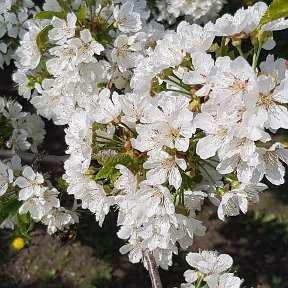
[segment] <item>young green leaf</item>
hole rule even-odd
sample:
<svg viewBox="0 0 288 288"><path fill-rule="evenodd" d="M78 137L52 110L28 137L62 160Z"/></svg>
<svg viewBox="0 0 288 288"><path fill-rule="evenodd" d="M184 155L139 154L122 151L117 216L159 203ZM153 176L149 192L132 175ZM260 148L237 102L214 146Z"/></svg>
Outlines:
<svg viewBox="0 0 288 288"><path fill-rule="evenodd" d="M20 202L15 194L7 193L0 197L0 225L7 219L12 217L16 215L18 212L18 211L22 204L22 202Z"/></svg>
<svg viewBox="0 0 288 288"><path fill-rule="evenodd" d="M25 213L27 214L19 214L18 217L18 221L17 226L19 229L19 231L23 237L28 238L30 238L29 232L31 231L34 225L34 222L29 213Z"/></svg>
<svg viewBox="0 0 288 288"><path fill-rule="evenodd" d="M124 154L117 154L119 155L111 156L101 156L97 155L95 158L102 166L114 168L117 164L127 165L132 162L132 159L130 155Z"/></svg>
<svg viewBox="0 0 288 288"><path fill-rule="evenodd" d="M102 168L97 174L94 178L94 180L104 179L109 177L112 173L114 169L114 167L108 166L103 166Z"/></svg>
<svg viewBox="0 0 288 288"><path fill-rule="evenodd" d="M77 13L77 18L80 23L84 21L85 21L86 17L86 8L84 5L80 7Z"/></svg>
<svg viewBox="0 0 288 288"><path fill-rule="evenodd" d="M258 29L260 29L263 25L271 22L281 18L288 17L288 1L286 0L274 0L270 5L261 19L258 26Z"/></svg>
<svg viewBox="0 0 288 288"><path fill-rule="evenodd" d="M63 0L57 0L57 1L61 7L65 12L70 12L72 10L71 7L71 1Z"/></svg>
<svg viewBox="0 0 288 288"><path fill-rule="evenodd" d="M64 14L60 12L50 11L41 11L35 15L34 18L36 20L48 19L52 19L54 16L62 19L65 19L65 15Z"/></svg>
<svg viewBox="0 0 288 288"><path fill-rule="evenodd" d="M54 27L51 25L47 25L49 26L44 27L41 31L37 36L36 41L38 47L41 52L42 53L46 51L50 48L47 44L48 36L48 32Z"/></svg>

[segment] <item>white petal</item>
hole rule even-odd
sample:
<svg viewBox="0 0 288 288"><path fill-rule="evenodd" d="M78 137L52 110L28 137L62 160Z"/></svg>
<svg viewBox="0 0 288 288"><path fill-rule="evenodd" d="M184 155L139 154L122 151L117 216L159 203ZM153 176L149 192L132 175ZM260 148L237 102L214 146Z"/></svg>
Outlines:
<svg viewBox="0 0 288 288"><path fill-rule="evenodd" d="M199 140L196 147L196 152L202 159L206 159L211 157L215 155L216 153L216 152L221 145L221 144L220 140L216 137L212 135L209 135Z"/></svg>

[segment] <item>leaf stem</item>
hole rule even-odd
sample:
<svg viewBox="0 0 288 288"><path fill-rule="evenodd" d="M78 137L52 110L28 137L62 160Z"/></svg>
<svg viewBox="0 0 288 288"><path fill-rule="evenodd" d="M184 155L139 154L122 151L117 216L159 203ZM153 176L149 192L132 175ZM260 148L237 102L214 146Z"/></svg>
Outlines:
<svg viewBox="0 0 288 288"><path fill-rule="evenodd" d="M258 64L259 59L261 51L263 44L262 42L259 42L259 45L255 45L254 50L253 60L252 67L254 71L255 71Z"/></svg>
<svg viewBox="0 0 288 288"><path fill-rule="evenodd" d="M236 45L238 46L235 46L238 52L241 57L245 58L245 57L242 50L241 45Z"/></svg>
<svg viewBox="0 0 288 288"><path fill-rule="evenodd" d="M101 136L96 134L96 139L99 138L105 140L107 140L108 142L112 142L123 145L123 141L119 141L119 140L113 138L109 138L104 136ZM100 142L102 141L98 141L97 140L95 141ZM106 141L104 142L107 143Z"/></svg>
<svg viewBox="0 0 288 288"><path fill-rule="evenodd" d="M189 93L185 91L178 90L174 89L165 89L165 91L168 91L181 93L187 95L191 97L192 95Z"/></svg>
<svg viewBox="0 0 288 288"><path fill-rule="evenodd" d="M166 82L169 81L173 83L183 89L189 92L191 91L184 87L186 86L182 85L180 85L182 84L178 82L173 79L170 78L172 77L168 77L168 78L164 80L167 84L170 84ZM176 76L175 78L177 79Z"/></svg>
<svg viewBox="0 0 288 288"><path fill-rule="evenodd" d="M129 131L130 131L135 138L137 136L136 132L132 130L129 126L122 122L118 125L122 126L121 125Z"/></svg>
<svg viewBox="0 0 288 288"><path fill-rule="evenodd" d="M202 273L199 279L198 278L195 288L199 288L203 280L204 275Z"/></svg>

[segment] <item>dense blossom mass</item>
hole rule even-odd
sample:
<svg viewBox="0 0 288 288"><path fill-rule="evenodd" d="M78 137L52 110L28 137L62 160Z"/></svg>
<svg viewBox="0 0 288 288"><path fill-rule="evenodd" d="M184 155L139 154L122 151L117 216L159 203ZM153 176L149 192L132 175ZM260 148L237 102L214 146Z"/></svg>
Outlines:
<svg viewBox="0 0 288 288"><path fill-rule="evenodd" d="M158 21L166 21L170 24L174 23L178 17L184 16L186 21L192 22L203 23L207 23L208 21L216 18L221 10L223 6L227 1L225 0L197 0L193 1L189 0L156 0L156 7L158 11L155 16Z"/></svg>
<svg viewBox="0 0 288 288"><path fill-rule="evenodd" d="M287 64L284 59L277 59L270 53L260 64L260 51L270 51L276 44L273 38L273 31L288 28L288 21L283 18L261 25L260 21L268 7L265 3L259 2L232 15L225 14L213 23L207 21L216 17L225 1L155 1L159 10L158 21L171 21L179 16L186 16L185 20L179 23L176 30L165 30L162 24L152 20L145 0L104 1L101 5L90 1L45 1L42 11L37 13L31 1L23 1L23 6L7 0L0 7L0 35L5 41L0 43L0 67L9 57L5 50L14 48L12 38L18 38L20 44L13 56L17 69L12 78L18 85L18 93L31 102L42 117L53 120L56 125L67 125L65 129L68 159L65 163L63 179L67 185L67 192L75 198L73 207L61 207L57 189L29 166L22 166L16 155L11 161L1 163L0 196L16 191L20 214L30 213L34 221L47 224L50 234L78 221L77 208L90 209L101 226L112 206L118 208L118 237L127 241L119 252L128 253L131 262L145 261L143 252L148 249L154 256L157 264L165 269L172 265L172 255L178 253L178 246L185 249L193 244L193 237L205 235L205 224L196 219L204 201L210 201L216 206L219 219L247 212L249 203L259 203L259 195L267 186L261 182L264 178L275 185L284 184L284 163L288 164L288 151L283 144L274 140L278 129L288 129L288 79ZM11 135L1 144L14 150L28 150L37 152L37 146L44 138L44 125L40 117L21 111L22 107L15 102L0 101L1 120L9 129ZM186 283L180 287L199 287L199 276L210 287L240 287L242 281L227 270L233 265L231 257L225 254L219 255L215 252L188 253L187 261L195 270L185 271ZM7 218L2 227L17 225L17 217ZM12 7L16 7L21 13L11 12Z"/></svg>

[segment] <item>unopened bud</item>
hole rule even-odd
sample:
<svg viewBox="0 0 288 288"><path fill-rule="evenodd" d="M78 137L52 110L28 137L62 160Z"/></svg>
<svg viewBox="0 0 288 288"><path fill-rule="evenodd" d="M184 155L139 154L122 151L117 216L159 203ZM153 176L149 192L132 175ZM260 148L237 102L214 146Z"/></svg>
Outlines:
<svg viewBox="0 0 288 288"><path fill-rule="evenodd" d="M190 111L195 112L200 112L201 110L201 104L200 97L196 96L194 96L193 99L194 100L190 102L188 108Z"/></svg>
<svg viewBox="0 0 288 288"><path fill-rule="evenodd" d="M240 38L233 38L231 43L233 43L231 44L235 47L241 46L242 42L242 39Z"/></svg>

